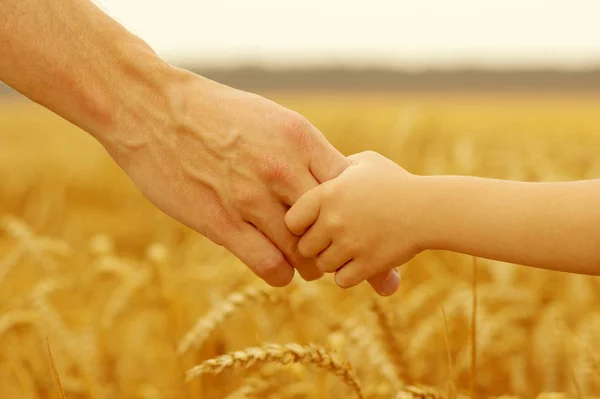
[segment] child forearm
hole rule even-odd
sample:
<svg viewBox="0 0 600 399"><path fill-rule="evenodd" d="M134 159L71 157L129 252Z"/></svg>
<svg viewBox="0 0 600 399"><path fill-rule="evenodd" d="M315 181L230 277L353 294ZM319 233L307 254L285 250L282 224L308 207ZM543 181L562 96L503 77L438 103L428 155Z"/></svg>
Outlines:
<svg viewBox="0 0 600 399"><path fill-rule="evenodd" d="M467 177L440 176L420 178L424 194L422 232L424 249L434 249L447 250L485 258L541 268L587 274L600 274L600 180L594 180L566 183L526 183Z"/></svg>

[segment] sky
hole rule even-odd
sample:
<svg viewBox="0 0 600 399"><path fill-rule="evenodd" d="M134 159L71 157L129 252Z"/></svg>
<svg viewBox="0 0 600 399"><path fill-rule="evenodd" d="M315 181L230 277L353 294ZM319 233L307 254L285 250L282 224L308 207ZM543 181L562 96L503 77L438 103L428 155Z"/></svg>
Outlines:
<svg viewBox="0 0 600 399"><path fill-rule="evenodd" d="M274 66L317 64L375 65L397 65L410 68L470 66L517 67L549 66L575 68L600 65L600 0L437 0L344 0L93 0L97 5L131 31L146 41L162 56L175 63L191 62L208 66L236 66L242 63L259 63Z"/></svg>

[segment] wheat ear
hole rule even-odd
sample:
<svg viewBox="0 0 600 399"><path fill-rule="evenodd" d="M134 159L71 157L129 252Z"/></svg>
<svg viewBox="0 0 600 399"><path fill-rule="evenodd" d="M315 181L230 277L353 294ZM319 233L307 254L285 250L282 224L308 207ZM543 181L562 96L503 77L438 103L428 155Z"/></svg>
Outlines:
<svg viewBox="0 0 600 399"><path fill-rule="evenodd" d="M225 369L242 368L249 368L257 364L274 363L285 365L293 363L312 364L329 371L341 378L347 385L353 388L359 398L363 398L362 389L350 365L341 363L336 359L331 351L315 345L302 346L294 343L285 345L269 344L259 347L253 347L240 351L231 352L208 360L186 372L188 382L203 374L221 374Z"/></svg>
<svg viewBox="0 0 600 399"><path fill-rule="evenodd" d="M112 295L107 304L101 319L101 324L103 328L107 329L111 328L118 316L125 310L137 291L144 287L150 279L150 274L144 271L133 279L129 280L120 286L114 294Z"/></svg>
<svg viewBox="0 0 600 399"><path fill-rule="evenodd" d="M426 387L407 386L396 395L396 399L442 399L445 397L434 388Z"/></svg>
<svg viewBox="0 0 600 399"><path fill-rule="evenodd" d="M276 302L280 300L280 296L275 294L272 290L265 288L250 287L240 292L235 292L220 302L206 315L198 320L195 325L184 337L180 342L178 346L178 354L182 355L194 348L201 346L204 341L208 338L213 331L238 309L247 303Z"/></svg>

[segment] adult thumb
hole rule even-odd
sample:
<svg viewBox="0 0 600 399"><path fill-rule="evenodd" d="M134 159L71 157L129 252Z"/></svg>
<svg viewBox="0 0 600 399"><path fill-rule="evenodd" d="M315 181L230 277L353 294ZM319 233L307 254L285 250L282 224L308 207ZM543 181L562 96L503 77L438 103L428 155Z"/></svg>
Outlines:
<svg viewBox="0 0 600 399"><path fill-rule="evenodd" d="M341 174L345 169L351 165L351 161L349 160L338 150L330 143L326 139L318 130L317 133L319 136L318 144L311 153L310 158L309 165L311 173L319 183L322 183L333 179Z"/></svg>

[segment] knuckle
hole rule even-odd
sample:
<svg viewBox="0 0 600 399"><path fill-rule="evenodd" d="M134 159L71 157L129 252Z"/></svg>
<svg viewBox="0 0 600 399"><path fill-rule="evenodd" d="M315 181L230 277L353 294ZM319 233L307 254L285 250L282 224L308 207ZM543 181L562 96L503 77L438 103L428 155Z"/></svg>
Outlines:
<svg viewBox="0 0 600 399"><path fill-rule="evenodd" d="M257 192L250 190L240 190L235 193L233 202L237 209L249 209L253 208L260 203L260 196Z"/></svg>
<svg viewBox="0 0 600 399"><path fill-rule="evenodd" d="M262 169L263 176L267 182L289 182L293 181L292 176L291 168L289 164L283 160L265 159L262 164Z"/></svg>
<svg viewBox="0 0 600 399"><path fill-rule="evenodd" d="M335 200L338 196L338 190L336 184L333 182L327 182L326 184L322 184L321 187L320 192L321 200L324 201L335 201Z"/></svg>
<svg viewBox="0 0 600 399"><path fill-rule="evenodd" d="M343 240L341 244L342 246L346 251L355 255L361 253L362 245L355 236L352 238L347 238Z"/></svg>
<svg viewBox="0 0 600 399"><path fill-rule="evenodd" d="M309 140L311 129L311 125L309 121L304 117L297 113L293 112L285 118L283 125L283 132L287 138L292 141L295 145L302 146L306 145L311 141Z"/></svg>
<svg viewBox="0 0 600 399"><path fill-rule="evenodd" d="M345 228L344 222L344 218L338 213L330 213L328 217L327 218L327 227L329 230L333 235L337 235L343 233L343 232Z"/></svg>
<svg viewBox="0 0 600 399"><path fill-rule="evenodd" d="M227 241L227 237L235 231L237 226L231 219L223 207L214 206L208 208L205 220L196 229L199 233L217 245L224 247Z"/></svg>

